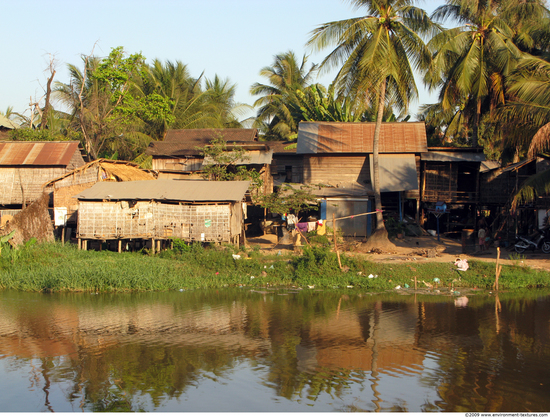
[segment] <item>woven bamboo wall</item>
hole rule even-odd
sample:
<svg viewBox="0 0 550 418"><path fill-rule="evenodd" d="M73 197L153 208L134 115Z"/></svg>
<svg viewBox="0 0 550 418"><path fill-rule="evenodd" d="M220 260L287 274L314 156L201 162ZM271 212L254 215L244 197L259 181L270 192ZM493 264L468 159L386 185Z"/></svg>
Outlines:
<svg viewBox="0 0 550 418"><path fill-rule="evenodd" d="M23 202L23 194L27 204L41 197L43 192L42 186L49 181L66 173L67 169L63 167L27 168L2 167L0 170L0 205L21 205Z"/></svg>
<svg viewBox="0 0 550 418"><path fill-rule="evenodd" d="M172 237L179 238L186 241L228 242L232 239L231 224L231 210L229 204L205 205L183 205L158 202L138 202L133 206L126 201L116 202L79 201L78 236L83 239L112 239L145 238L166 239ZM241 232L237 230L233 235L237 235Z"/></svg>
<svg viewBox="0 0 550 418"><path fill-rule="evenodd" d="M368 155L339 155L335 156L325 155L316 155L304 157L303 178L305 183L339 184L356 183L365 183L370 181L370 176L369 159Z"/></svg>

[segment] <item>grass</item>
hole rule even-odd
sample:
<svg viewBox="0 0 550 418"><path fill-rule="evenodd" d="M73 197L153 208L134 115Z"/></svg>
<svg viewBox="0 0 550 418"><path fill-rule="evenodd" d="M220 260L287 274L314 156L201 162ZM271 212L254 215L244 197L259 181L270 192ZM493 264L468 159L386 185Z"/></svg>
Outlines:
<svg viewBox="0 0 550 418"><path fill-rule="evenodd" d="M116 253L105 251L81 251L72 245L57 243L29 245L18 249L4 248L0 258L0 289L10 289L26 291L65 292L90 291L94 292L159 291L232 287L292 287L324 289L349 288L378 292L393 289L398 286L413 288L416 276L419 288L426 288L423 282L434 284L437 277L439 287L490 289L495 279L495 264L472 261L468 271L459 273L453 265L445 263L410 263L390 264L374 263L363 257L341 255L341 261L348 271L340 271L336 255L327 245L305 246L301 256L263 255L258 248L239 248L227 245L205 248L199 244L189 245L176 245L174 250L166 251L154 256L146 253ZM513 289L550 288L550 273L530 269L517 264L503 267L499 282L500 290ZM241 259L234 259L233 254L239 254Z"/></svg>

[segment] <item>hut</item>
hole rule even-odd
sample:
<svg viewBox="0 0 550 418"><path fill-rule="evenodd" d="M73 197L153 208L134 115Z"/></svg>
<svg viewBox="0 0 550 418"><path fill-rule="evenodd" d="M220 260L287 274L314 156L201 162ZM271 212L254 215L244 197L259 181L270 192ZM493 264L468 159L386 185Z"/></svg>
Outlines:
<svg viewBox="0 0 550 418"><path fill-rule="evenodd" d="M88 163L47 182L44 187L48 189L53 189L53 197L54 221L56 226L76 225L77 221L78 200L73 196L89 188L98 182L117 182L147 180L154 180L155 176L151 173L140 169L137 164L125 161L117 161L105 159L99 159Z"/></svg>
<svg viewBox="0 0 550 418"><path fill-rule="evenodd" d="M194 241L219 243L223 242L236 243L243 237L244 197L249 185L248 181L231 182L191 180L165 180L133 181L121 183L105 182L98 183L76 196L79 202L79 210L77 235L80 248L86 249L89 240L117 242L119 252L124 248L137 248L145 242L155 251L175 237L189 243Z"/></svg>
<svg viewBox="0 0 550 418"><path fill-rule="evenodd" d="M41 197L44 191L51 195L51 190L44 190L43 185L47 182L85 164L79 148L79 143L71 141L61 142L0 141L0 207L3 216L5 210L19 210L31 202Z"/></svg>

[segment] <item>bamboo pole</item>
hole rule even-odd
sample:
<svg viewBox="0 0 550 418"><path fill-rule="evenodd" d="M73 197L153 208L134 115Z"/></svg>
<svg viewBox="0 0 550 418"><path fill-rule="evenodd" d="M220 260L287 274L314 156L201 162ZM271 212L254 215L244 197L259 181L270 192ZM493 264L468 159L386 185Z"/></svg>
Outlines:
<svg viewBox="0 0 550 418"><path fill-rule="evenodd" d="M334 243L335 251L337 255L338 260L339 268L342 269L342 266L339 251L337 245L336 229L335 220L335 216L333 212L333 221L332 219L333 225L333 239Z"/></svg>
<svg viewBox="0 0 550 418"><path fill-rule="evenodd" d="M499 264L500 262L500 247L497 247L497 251L496 270L496 277L493 287L497 292L499 289L499 278L502 268L503 267Z"/></svg>

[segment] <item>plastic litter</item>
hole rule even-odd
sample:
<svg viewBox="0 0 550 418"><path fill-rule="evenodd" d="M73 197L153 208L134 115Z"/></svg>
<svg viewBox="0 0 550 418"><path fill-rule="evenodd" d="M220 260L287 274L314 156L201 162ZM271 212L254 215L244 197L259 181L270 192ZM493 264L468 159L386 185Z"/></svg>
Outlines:
<svg viewBox="0 0 550 418"><path fill-rule="evenodd" d="M373 274L369 274L368 278L374 278L374 275Z"/></svg>
<svg viewBox="0 0 550 418"><path fill-rule="evenodd" d="M407 288L411 287L407 284L404 284L405 289L406 288Z"/></svg>
<svg viewBox="0 0 550 418"><path fill-rule="evenodd" d="M456 267L457 265L457 270L462 271L467 271L469 267L468 261L465 259L463 259L457 258L454 264Z"/></svg>
<svg viewBox="0 0 550 418"><path fill-rule="evenodd" d="M440 282L440 279L436 277L436 278L433 279L433 281L437 283Z"/></svg>
<svg viewBox="0 0 550 418"><path fill-rule="evenodd" d="M399 285L395 287L396 290L401 289L401 286Z"/></svg>
<svg viewBox="0 0 550 418"><path fill-rule="evenodd" d="M241 258L241 255L237 254L232 254L233 259L236 260Z"/></svg>

